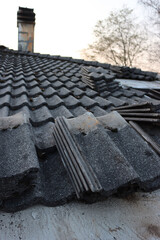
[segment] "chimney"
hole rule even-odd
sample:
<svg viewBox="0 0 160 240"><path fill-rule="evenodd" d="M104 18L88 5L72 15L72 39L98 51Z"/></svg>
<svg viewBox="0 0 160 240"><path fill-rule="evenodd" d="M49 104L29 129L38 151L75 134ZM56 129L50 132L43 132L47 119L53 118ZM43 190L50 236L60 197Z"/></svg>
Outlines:
<svg viewBox="0 0 160 240"><path fill-rule="evenodd" d="M34 50L34 32L35 20L35 16L34 9L25 8L19 7L19 9L17 13L17 18L18 36L18 50L24 51L28 51L33 52Z"/></svg>

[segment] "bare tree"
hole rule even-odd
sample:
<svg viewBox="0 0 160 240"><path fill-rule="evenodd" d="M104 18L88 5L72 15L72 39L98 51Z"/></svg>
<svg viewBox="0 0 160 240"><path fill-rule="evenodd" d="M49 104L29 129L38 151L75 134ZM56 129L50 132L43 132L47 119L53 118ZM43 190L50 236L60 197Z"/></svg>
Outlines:
<svg viewBox="0 0 160 240"><path fill-rule="evenodd" d="M158 0L140 0L138 1L147 7L151 8L156 14L160 15L160 1Z"/></svg>
<svg viewBox="0 0 160 240"><path fill-rule="evenodd" d="M151 62L156 68L158 72L160 69L160 0L139 0L140 3L148 9L151 10L149 15L150 23L151 27L149 28L152 30L148 30L150 33L151 38L150 39L150 51L148 52L150 64Z"/></svg>
<svg viewBox="0 0 160 240"><path fill-rule="evenodd" d="M136 20L133 16L133 10L126 7L118 11L111 12L109 17L105 19L98 22L95 27L94 32L95 40L92 45L91 43L88 48L83 51L84 55L89 59L102 59L112 64L128 66L132 66L139 56L140 57L146 48L145 44L146 40L145 36L142 32L142 30L136 22Z"/></svg>
<svg viewBox="0 0 160 240"><path fill-rule="evenodd" d="M160 0L139 0L139 2L145 6L147 8L151 10L151 15L150 17L152 21L153 24L154 22L154 25L158 26L159 35L160 37Z"/></svg>

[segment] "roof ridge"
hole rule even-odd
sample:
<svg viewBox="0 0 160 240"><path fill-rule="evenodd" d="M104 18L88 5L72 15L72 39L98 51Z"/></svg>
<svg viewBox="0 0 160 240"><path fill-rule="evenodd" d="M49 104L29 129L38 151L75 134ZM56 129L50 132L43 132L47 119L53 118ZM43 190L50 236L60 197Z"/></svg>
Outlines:
<svg viewBox="0 0 160 240"><path fill-rule="evenodd" d="M33 56L34 58L34 56L42 58L49 58L57 60L68 61L75 63L83 64L91 66L107 68L108 69L111 65L112 64L105 63L101 63L97 61L92 61L81 59L64 56L56 55L45 54L37 53L32 53L28 51L23 51L10 49L5 47L6 48L0 48L0 52L5 52L17 54L24 55Z"/></svg>

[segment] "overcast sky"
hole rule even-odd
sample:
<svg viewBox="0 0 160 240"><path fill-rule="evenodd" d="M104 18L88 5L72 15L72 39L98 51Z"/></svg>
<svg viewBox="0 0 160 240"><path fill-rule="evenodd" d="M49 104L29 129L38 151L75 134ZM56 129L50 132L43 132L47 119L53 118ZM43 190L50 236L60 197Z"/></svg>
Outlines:
<svg viewBox="0 0 160 240"><path fill-rule="evenodd" d="M17 14L18 6L32 8L36 14L35 39L34 48L35 52L45 53L65 56L80 57L80 50L87 47L88 44L92 42L93 36L93 30L94 26L98 20L106 18L110 11L121 8L125 5L131 8L135 9L135 15L141 19L143 18L143 8L138 4L138 0L46 0L42 1L34 0L1 0L0 15L0 44L13 49L17 49L18 43Z"/></svg>

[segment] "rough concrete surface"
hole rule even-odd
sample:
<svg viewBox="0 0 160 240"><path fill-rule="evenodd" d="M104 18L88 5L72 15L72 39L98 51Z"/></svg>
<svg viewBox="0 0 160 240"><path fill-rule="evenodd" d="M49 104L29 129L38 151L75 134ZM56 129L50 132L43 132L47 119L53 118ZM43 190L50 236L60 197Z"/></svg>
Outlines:
<svg viewBox="0 0 160 240"><path fill-rule="evenodd" d="M0 117L0 130L10 129L15 128L25 123L28 123L29 122L26 115L22 112L20 112L16 114L8 117Z"/></svg>
<svg viewBox="0 0 160 240"><path fill-rule="evenodd" d="M136 193L138 194L122 199L113 197L103 202L92 204L90 205L76 202L59 207L53 207L36 206L13 214L0 212L0 239L5 240L15 240L19 239L28 240L36 240L34 239L43 240L92 240L156 240L160 239L160 191L156 191L156 192L144 194Z"/></svg>

